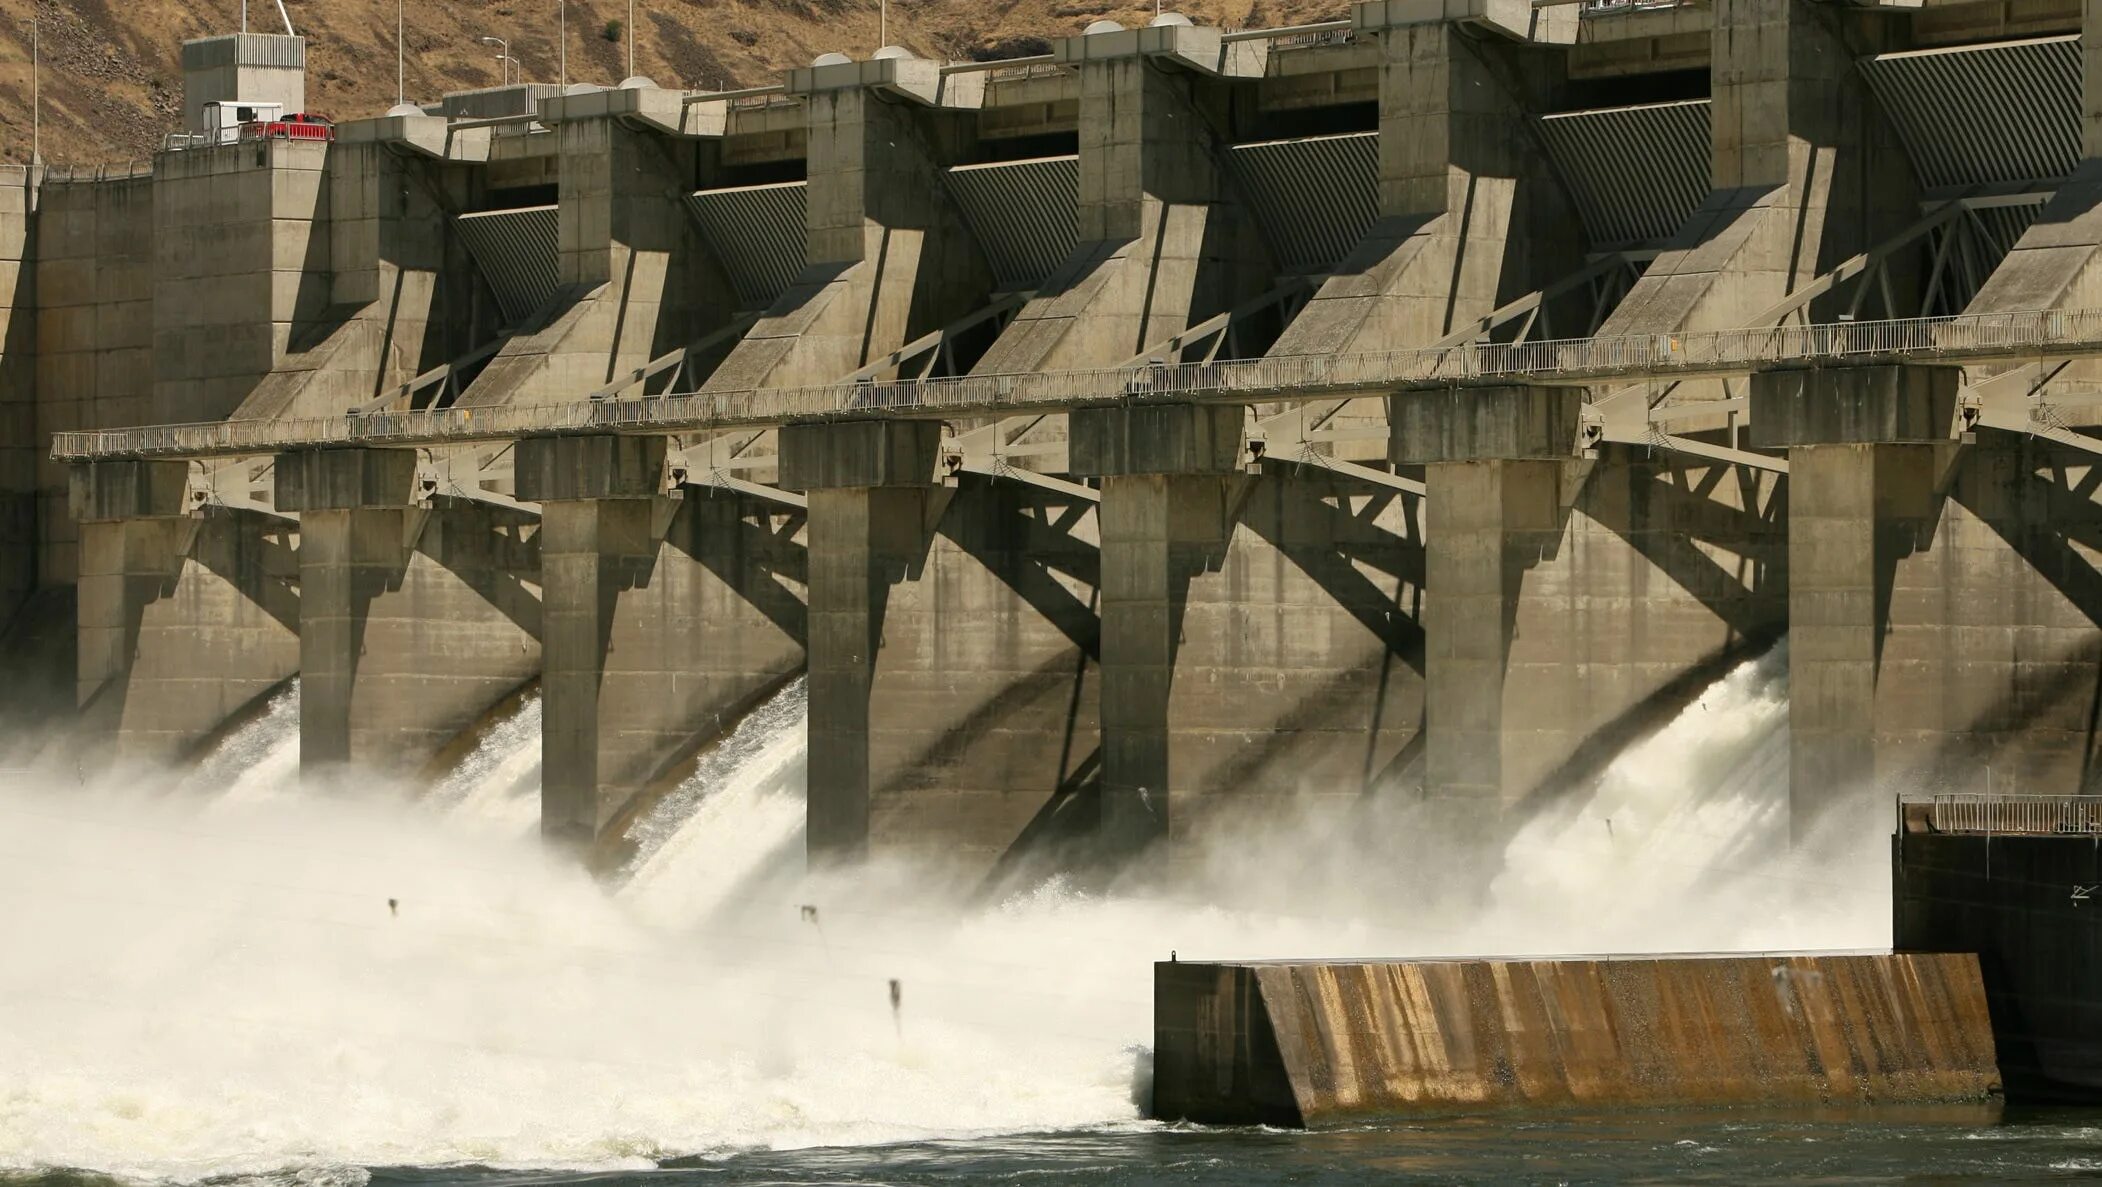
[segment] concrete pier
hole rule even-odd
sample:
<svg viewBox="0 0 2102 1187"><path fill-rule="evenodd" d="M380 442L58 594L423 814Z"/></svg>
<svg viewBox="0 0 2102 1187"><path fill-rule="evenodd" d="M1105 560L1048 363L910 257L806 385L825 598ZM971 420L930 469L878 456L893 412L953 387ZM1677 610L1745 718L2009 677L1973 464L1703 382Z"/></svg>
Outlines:
<svg viewBox="0 0 2102 1187"><path fill-rule="evenodd" d="M420 489L416 454L405 450L306 450L278 456L275 468L275 505L301 517L300 580L301 766L308 771L351 761L370 769L412 773L500 701L540 672L537 518L510 508Z"/></svg>
<svg viewBox="0 0 2102 1187"><path fill-rule="evenodd" d="M1837 810L1849 819L1880 812L1897 791L1983 791L1990 768L1995 791L2063 793L2085 789L2095 744L2087 710L2098 667L2095 571L2076 552L2102 513L2063 473L2064 457L2048 447L1986 428L1965 445L1953 437L1961 378L1954 368L1915 366L1776 371L1753 380L1754 440L1788 449L1790 460L1791 791L1799 827Z"/></svg>
<svg viewBox="0 0 2102 1187"><path fill-rule="evenodd" d="M805 552L799 533L802 515L784 504L668 483L664 441L644 438L568 437L521 441L516 469L520 495L541 505L540 555L544 638L542 766L542 834L568 847L585 848L618 833L624 810L703 744L717 739L747 709L791 678L803 663Z"/></svg>
<svg viewBox="0 0 2102 1187"><path fill-rule="evenodd" d="M1467 806L1462 814L1480 825L1560 777L1579 776L1588 750L1592 764L1649 728L1729 663L1765 646L1787 628L1789 558L1781 519L1787 484L1769 474L1719 463L1676 462L1610 446L1591 459L1573 457L1583 393L1575 389L1484 387L1399 396L1393 402L1395 461L1425 467L1427 526L1426 792Z"/></svg>
<svg viewBox="0 0 2102 1187"><path fill-rule="evenodd" d="M1473 960L1156 963L1153 1117L1202 1123L1315 1126L1486 1110L1987 1101L2000 1087L1993 1031L1977 960L1969 955L1777 955Z"/></svg>

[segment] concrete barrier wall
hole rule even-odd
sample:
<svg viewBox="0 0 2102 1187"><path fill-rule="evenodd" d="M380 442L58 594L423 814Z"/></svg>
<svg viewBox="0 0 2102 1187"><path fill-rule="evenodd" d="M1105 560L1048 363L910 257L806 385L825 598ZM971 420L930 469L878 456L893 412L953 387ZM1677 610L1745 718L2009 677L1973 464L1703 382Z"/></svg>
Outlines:
<svg viewBox="0 0 2102 1187"><path fill-rule="evenodd" d="M1998 1088L1995 1045L1978 963L1971 955L1828 955L1647 958L1210 964L1155 964L1154 1116L1203 1122L1307 1125L1486 1109L1710 1104L1982 1101Z"/></svg>

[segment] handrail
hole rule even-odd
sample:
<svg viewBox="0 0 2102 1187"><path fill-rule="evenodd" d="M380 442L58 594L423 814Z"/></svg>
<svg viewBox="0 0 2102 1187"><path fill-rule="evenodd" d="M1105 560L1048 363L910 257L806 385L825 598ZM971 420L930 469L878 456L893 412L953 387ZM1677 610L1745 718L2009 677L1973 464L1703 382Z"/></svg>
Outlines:
<svg viewBox="0 0 2102 1187"><path fill-rule="evenodd" d="M1292 355L1231 362L1192 362L1139 368L987 375L775 389L670 394L645 402L591 401L375 414L360 417L238 421L54 433L53 457L62 460L126 457L202 457L317 445L437 443L580 431L676 432L710 428L777 425L795 419L898 415L931 418L1054 410L1112 402L1260 402L1343 398L1484 382L1567 384L1638 375L1688 379L1739 375L1788 364L1909 360L1947 363L2102 355L2102 308L1496 343L1338 355Z"/></svg>
<svg viewBox="0 0 2102 1187"><path fill-rule="evenodd" d="M684 107L707 102L728 101L787 93L786 84L772 84L770 85L715 92L701 92L682 96L681 102Z"/></svg>
<svg viewBox="0 0 2102 1187"><path fill-rule="evenodd" d="M1350 19L1342 19L1265 29L1241 30L1224 33L1221 37L1222 43L1231 43L1262 40L1281 40L1289 37L1349 30L1354 26Z"/></svg>
<svg viewBox="0 0 2102 1187"><path fill-rule="evenodd" d="M1008 59L952 63L943 65L938 72L943 76L993 71L1015 67L1025 67L1057 63L1056 54L1040 54Z"/></svg>

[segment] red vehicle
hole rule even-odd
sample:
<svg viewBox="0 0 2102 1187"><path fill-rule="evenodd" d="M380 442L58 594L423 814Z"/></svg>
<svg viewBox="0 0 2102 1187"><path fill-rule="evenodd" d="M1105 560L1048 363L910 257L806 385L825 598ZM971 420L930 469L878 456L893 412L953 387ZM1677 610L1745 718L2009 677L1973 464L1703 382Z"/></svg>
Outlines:
<svg viewBox="0 0 2102 1187"><path fill-rule="evenodd" d="M266 139L270 138L319 141L334 141L333 121L324 115L303 112L286 115L281 118L257 121L245 127L244 132L248 138Z"/></svg>

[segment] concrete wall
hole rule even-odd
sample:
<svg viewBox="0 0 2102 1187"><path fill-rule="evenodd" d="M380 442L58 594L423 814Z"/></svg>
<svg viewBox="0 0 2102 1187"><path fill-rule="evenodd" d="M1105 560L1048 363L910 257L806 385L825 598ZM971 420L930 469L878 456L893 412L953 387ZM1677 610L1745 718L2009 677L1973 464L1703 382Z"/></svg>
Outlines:
<svg viewBox="0 0 2102 1187"><path fill-rule="evenodd" d="M1789 1104L1986 1102L1999 1088L1993 1031L1977 960L1970 956L1905 954L1272 964L1156 963L1153 1116L1209 1123L1312 1125L1511 1108Z"/></svg>
<svg viewBox="0 0 2102 1187"><path fill-rule="evenodd" d="M150 243L153 263L151 301L153 390L144 423L180 423L220 419L234 412L295 345L326 316L331 297L327 183L323 170L332 146L312 141L264 141L162 154L156 158Z"/></svg>
<svg viewBox="0 0 2102 1187"><path fill-rule="evenodd" d="M38 444L36 429L35 337L36 322L32 211L36 195L27 168L0 168L0 636L4 633L36 589Z"/></svg>
<svg viewBox="0 0 2102 1187"><path fill-rule="evenodd" d="M150 176L104 181L46 182L39 191L36 233L36 409L39 455L38 505L40 582L47 586L70 585L77 571L78 532L67 505L68 467L47 459L51 432L149 423L153 420L154 332L154 183Z"/></svg>
<svg viewBox="0 0 2102 1187"><path fill-rule="evenodd" d="M278 456L274 469L276 507L299 514L301 761L307 770L350 761L372 769L412 773L541 670L538 517L513 507L416 491L417 454L405 450L302 450Z"/></svg>

